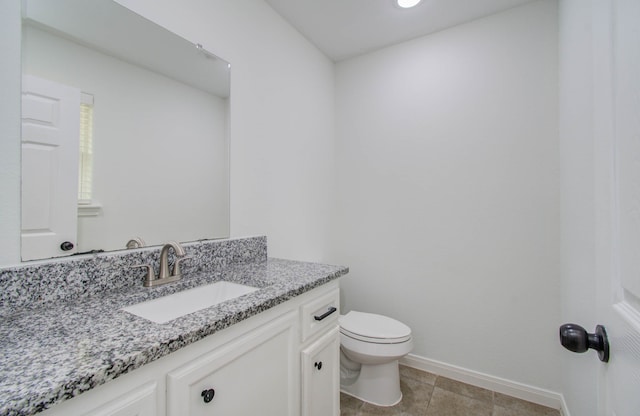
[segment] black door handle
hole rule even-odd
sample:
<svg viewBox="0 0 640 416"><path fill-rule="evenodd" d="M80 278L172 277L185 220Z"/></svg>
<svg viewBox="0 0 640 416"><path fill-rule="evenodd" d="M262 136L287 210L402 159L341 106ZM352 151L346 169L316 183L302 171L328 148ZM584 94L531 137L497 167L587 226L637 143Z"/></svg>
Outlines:
<svg viewBox="0 0 640 416"><path fill-rule="evenodd" d="M561 344L568 350L579 353L583 353L590 349L597 350L599 359L604 362L608 362L610 349L607 335L604 327L597 324L595 333L591 334L587 332L584 328L579 325L569 323L561 326L559 332Z"/></svg>

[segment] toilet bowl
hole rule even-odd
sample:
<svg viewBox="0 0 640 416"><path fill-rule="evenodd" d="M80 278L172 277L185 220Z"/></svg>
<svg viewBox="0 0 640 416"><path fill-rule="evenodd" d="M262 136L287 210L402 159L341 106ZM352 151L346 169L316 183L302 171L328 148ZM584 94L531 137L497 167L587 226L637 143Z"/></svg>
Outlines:
<svg viewBox="0 0 640 416"><path fill-rule="evenodd" d="M410 352L413 347L413 342L410 328L401 322L385 316L362 312L352 311L339 317L341 348L341 358L340 375L341 391L347 394L369 403L380 406L393 406L402 400L399 377L398 360Z"/></svg>

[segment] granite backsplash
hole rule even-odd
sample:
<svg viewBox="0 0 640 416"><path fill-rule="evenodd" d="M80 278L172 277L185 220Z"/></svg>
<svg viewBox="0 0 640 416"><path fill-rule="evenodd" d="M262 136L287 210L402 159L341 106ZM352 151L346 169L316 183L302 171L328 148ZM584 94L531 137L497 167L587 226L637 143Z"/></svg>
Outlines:
<svg viewBox="0 0 640 416"><path fill-rule="evenodd" d="M142 285L147 269L130 267L139 264L153 264L157 275L161 246L155 246L146 248L68 257L59 259L26 263L13 267L0 268L0 316L5 316L26 308L38 307L50 302L93 296L102 292L117 290L135 285ZM258 262L265 262L267 258L267 236L252 237L215 240L205 240L182 244L188 256L193 257L181 263L182 274L187 278L191 272L216 272L229 265ZM175 259L171 250L170 263Z"/></svg>

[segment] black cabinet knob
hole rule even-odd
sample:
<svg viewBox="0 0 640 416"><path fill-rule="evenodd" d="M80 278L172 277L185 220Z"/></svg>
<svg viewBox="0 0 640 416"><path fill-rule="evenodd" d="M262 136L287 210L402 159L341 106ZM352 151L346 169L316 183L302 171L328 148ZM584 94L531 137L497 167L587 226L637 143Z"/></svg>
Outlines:
<svg viewBox="0 0 640 416"><path fill-rule="evenodd" d="M72 250L74 248L74 244L68 241L64 241L66 242L61 243L60 248L61 250L66 251Z"/></svg>
<svg viewBox="0 0 640 416"><path fill-rule="evenodd" d="M201 396L202 396L205 403L207 403L211 402L214 397L215 393L215 390L213 389L202 390Z"/></svg>
<svg viewBox="0 0 640 416"><path fill-rule="evenodd" d="M318 369L319 370L321 370L322 366L322 362L320 361L321 362L316 362L314 363L314 367Z"/></svg>
<svg viewBox="0 0 640 416"><path fill-rule="evenodd" d="M605 329L602 325L597 325L595 333L591 334L587 332L584 328L579 325L569 323L561 326L559 332L561 344L567 349L573 352L584 353L589 349L593 349L597 351L600 360L607 363L609 359L609 343Z"/></svg>

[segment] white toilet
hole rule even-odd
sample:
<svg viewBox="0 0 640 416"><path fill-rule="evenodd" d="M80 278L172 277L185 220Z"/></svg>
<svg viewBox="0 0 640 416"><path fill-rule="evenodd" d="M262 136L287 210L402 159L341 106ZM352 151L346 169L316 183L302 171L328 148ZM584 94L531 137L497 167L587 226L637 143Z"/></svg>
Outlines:
<svg viewBox="0 0 640 416"><path fill-rule="evenodd" d="M410 328L401 322L385 316L355 311L351 311L339 318L341 344L341 373L340 377L341 391L347 394L369 403L380 406L393 406L402 400L399 377L398 360L410 352L413 347L413 342Z"/></svg>

